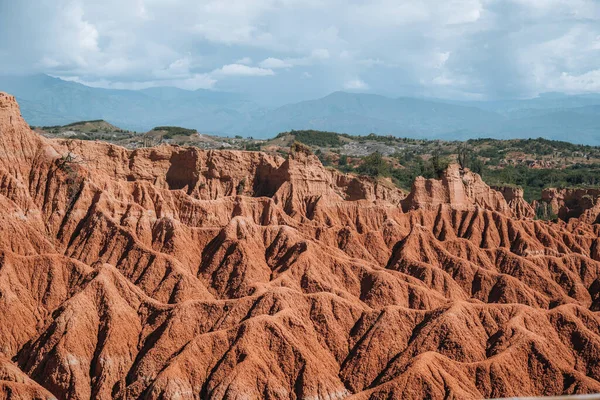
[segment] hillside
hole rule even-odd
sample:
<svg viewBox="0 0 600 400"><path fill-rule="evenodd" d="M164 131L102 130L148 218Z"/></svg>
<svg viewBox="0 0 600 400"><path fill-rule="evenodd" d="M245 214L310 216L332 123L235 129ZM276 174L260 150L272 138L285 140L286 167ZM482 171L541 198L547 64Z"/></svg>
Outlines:
<svg viewBox="0 0 600 400"><path fill-rule="evenodd" d="M451 163L436 179L416 178L408 194L385 180L346 174L323 166L307 145L294 143L286 157L261 152L219 151L167 145L133 150L102 142L45 138L30 130L12 96L0 93L0 176L0 344L0 395L17 398L214 399L259 398L279 399L482 398L600 393L600 241L600 191L546 191L540 201L563 219L554 222L535 220L533 208L516 188L491 189L477 174Z"/></svg>
<svg viewBox="0 0 600 400"><path fill-rule="evenodd" d="M248 95L208 90L189 91L170 87L158 87L135 91L93 88L43 75L23 77L0 77L0 89L14 93L22 105L24 117L32 125L40 126L61 125L82 120L103 119L124 129L145 132L156 126L184 126L210 135L251 137L264 139L273 137L280 132L292 130L310 130L333 131L365 136L371 133L425 139L462 140L484 137L501 139L541 137L592 145L600 145L600 95L579 95L547 94L531 99L465 102L436 99L401 97L393 98L372 94L336 92L322 98L283 105L275 108L262 107Z"/></svg>
<svg viewBox="0 0 600 400"><path fill-rule="evenodd" d="M57 128L63 131L67 129L71 129L75 131L84 132L88 133L96 131L102 131L107 132L120 131L121 129L103 120L92 120L88 121L80 121L72 123L63 126L45 127L41 128L45 130L50 130L54 128Z"/></svg>
<svg viewBox="0 0 600 400"><path fill-rule="evenodd" d="M135 132L124 130L103 120L91 120L87 121L79 121L64 125L32 127L35 131L50 138L58 138L88 140L100 140L116 142L124 141L132 138L136 136Z"/></svg>
<svg viewBox="0 0 600 400"><path fill-rule="evenodd" d="M503 117L495 113L468 106L455 105L434 101L409 98L392 99L383 96L337 92L320 99L287 105L267 113L257 121L252 121L252 126L246 127L257 136L261 132L271 135L291 129L300 130L315 129L319 130L344 132L352 134L366 134L370 133L427 138L446 138L458 135L462 138L469 133L479 132L483 136L491 134L490 126L502 123Z"/></svg>
<svg viewBox="0 0 600 400"><path fill-rule="evenodd" d="M126 130L147 131L155 126L166 125L190 126L208 133L224 134L234 130L232 127L260 110L260 107L234 94L230 95L206 90L189 91L173 88L155 88L137 91L93 88L73 82L69 82L43 75L18 77L0 77L0 89L14 94L24 106L23 115L30 125L40 126L63 125L77 121L103 119Z"/></svg>

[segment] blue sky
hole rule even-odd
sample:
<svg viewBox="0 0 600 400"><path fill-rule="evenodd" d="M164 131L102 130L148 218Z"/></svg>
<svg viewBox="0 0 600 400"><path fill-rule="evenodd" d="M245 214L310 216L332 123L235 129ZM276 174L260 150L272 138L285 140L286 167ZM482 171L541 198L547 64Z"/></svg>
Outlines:
<svg viewBox="0 0 600 400"><path fill-rule="evenodd" d="M419 1L387 0L97 0L0 0L0 73L45 73L94 86L117 88L141 88L155 86L175 86L187 89L203 88L247 92L283 101L315 97L337 90L357 91L397 96L427 96L460 99L489 99L530 97L542 92L555 91L570 93L600 92L600 0L423 0Z"/></svg>

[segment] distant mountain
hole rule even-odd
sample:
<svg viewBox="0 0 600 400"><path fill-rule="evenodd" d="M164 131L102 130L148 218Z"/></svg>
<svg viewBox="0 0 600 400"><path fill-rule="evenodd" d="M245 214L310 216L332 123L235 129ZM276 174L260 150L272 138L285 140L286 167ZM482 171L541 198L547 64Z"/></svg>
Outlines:
<svg viewBox="0 0 600 400"><path fill-rule="evenodd" d="M103 119L124 129L146 131L157 125L178 125L198 129L206 133L225 134L232 132L235 126L260 113L260 107L238 95L206 90L188 91L175 88L155 88L136 91L132 90L118 90L95 88L43 75L36 75L24 77L0 77L0 90L14 94L22 106L22 111L25 118L31 125L60 125L83 120Z"/></svg>
<svg viewBox="0 0 600 400"><path fill-rule="evenodd" d="M600 145L600 106L587 106L583 107L548 110L543 113L538 113L508 120L498 128L498 132L495 137L507 138L543 137L549 139L567 141L582 144Z"/></svg>
<svg viewBox="0 0 600 400"><path fill-rule="evenodd" d="M241 130L257 135L271 135L292 129L311 129L360 134L372 133L432 139L457 140L484 137L501 139L542 137L582 144L600 145L600 95L588 95L570 96L562 94L546 94L534 99L490 102L452 102L436 99L398 98L394 99L377 95L337 92L323 98L287 105L268 112L262 117L254 120Z"/></svg>
<svg viewBox="0 0 600 400"><path fill-rule="evenodd" d="M600 104L600 94L592 94L568 95L560 93L542 93L538 97L527 99L503 100L493 101L452 102L453 104L468 105L495 112L502 114L508 117L521 116L528 113L536 113L540 111L567 109L596 105Z"/></svg>
<svg viewBox="0 0 600 400"><path fill-rule="evenodd" d="M102 119L128 130L146 131L157 125L173 125L196 129L200 132L221 135L239 135L261 138L271 137L282 131L305 129L323 130L365 135L371 133L434 139L459 140L479 137L502 138L518 138L541 137L578 143L600 145L600 95L579 95L573 96L557 93L544 94L532 99L463 102L437 99L393 98L370 94L336 92L322 98L287 105L273 109L266 109L250 98L238 94L206 90L189 91L170 87L159 87L140 90L114 90L95 88L43 75L24 77L0 77L0 90L16 95L25 118L31 125L62 125L76 121Z"/></svg>
<svg viewBox="0 0 600 400"><path fill-rule="evenodd" d="M271 135L291 129L312 129L334 131L355 134L366 134L371 133L430 138L452 138L467 135L486 136L492 133L491 126L504 123L505 118L499 114L470 106L455 105L436 101L407 98L398 98L394 99L378 95L336 92L323 98L284 106L269 112L260 118L255 120L243 130L259 134Z"/></svg>

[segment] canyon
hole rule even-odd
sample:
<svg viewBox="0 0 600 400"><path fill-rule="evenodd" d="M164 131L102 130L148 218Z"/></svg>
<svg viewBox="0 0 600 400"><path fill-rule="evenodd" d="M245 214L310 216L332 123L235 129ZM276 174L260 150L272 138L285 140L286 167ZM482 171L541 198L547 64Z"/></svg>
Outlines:
<svg viewBox="0 0 600 400"><path fill-rule="evenodd" d="M408 194L384 180L348 175L322 165L306 146L294 143L287 158L260 152L209 150L168 145L132 150L102 142L44 138L29 129L13 96L0 92L0 399L330 399L470 399L600 393L600 190L546 190L541 200L560 218L554 221L535 220L535 212L518 188L491 188L471 171L451 164L440 179L417 178Z"/></svg>

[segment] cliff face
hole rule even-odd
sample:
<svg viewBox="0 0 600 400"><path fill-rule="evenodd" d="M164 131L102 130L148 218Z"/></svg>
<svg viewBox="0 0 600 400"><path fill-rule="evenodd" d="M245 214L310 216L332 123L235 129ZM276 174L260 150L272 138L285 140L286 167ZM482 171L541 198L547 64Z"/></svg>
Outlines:
<svg viewBox="0 0 600 400"><path fill-rule="evenodd" d="M535 210L524 198L524 193L523 189L518 187L503 186L501 187L494 187L493 189L497 190L505 199L509 207L512 211L514 216L518 218L531 218L535 217Z"/></svg>
<svg viewBox="0 0 600 400"><path fill-rule="evenodd" d="M548 204L553 213L563 220L567 220L570 218L579 218L588 223L595 223L600 222L598 218L600 215L600 189L583 189L545 189L542 193L542 201Z"/></svg>
<svg viewBox="0 0 600 400"><path fill-rule="evenodd" d="M201 399L482 398L600 392L600 226L585 220L553 223L532 220L514 205L520 194L501 193L486 186L477 175L451 167L441 180L418 180L408 197L388 185L328 170L300 147L287 159L261 153L201 150L166 146L132 151L103 143L50 141L33 134L20 116L14 97L0 95L0 319L0 391L4 397L78 399Z"/></svg>
<svg viewBox="0 0 600 400"><path fill-rule="evenodd" d="M446 205L458 210L471 210L479 208L495 211L512 216L512 211L502 194L492 189L484 183L479 175L473 173L467 169L461 170L458 164L452 164L446 170L440 180L418 177L413 184L411 192L401 204L406 211L418 209L436 210L441 206Z"/></svg>

